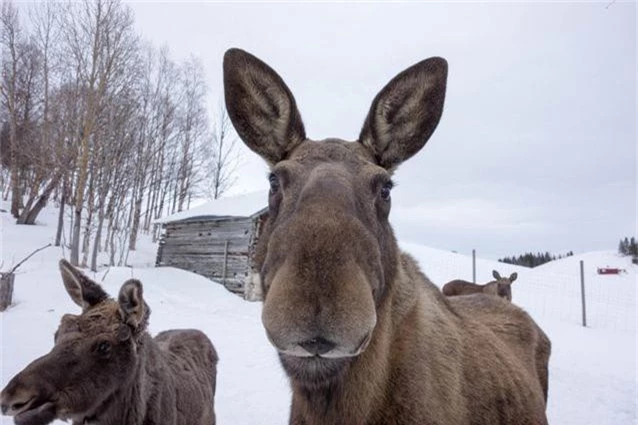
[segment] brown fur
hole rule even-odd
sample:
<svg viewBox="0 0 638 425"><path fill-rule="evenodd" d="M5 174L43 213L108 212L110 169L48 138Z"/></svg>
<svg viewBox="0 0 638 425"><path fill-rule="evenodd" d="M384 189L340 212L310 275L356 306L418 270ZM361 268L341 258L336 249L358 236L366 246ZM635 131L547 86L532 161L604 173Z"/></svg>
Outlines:
<svg viewBox="0 0 638 425"><path fill-rule="evenodd" d="M495 269L493 272L493 276L496 280L487 283L483 285L476 284L462 280L453 280L445 284L442 288L443 295L450 296L466 295L480 293L495 295L510 301L512 300L511 284L517 279L517 273L513 273L508 277L501 277L499 273Z"/></svg>
<svg viewBox="0 0 638 425"><path fill-rule="evenodd" d="M55 335L55 344L50 353L34 361L12 379L0 394L0 401L3 413L13 415L17 425L45 425L56 419L71 420L73 424L114 425L215 425L214 404L217 354L210 340L199 330L171 330L162 332L153 339L146 331L150 310L144 301L141 282L129 279L122 287L117 301L109 298L100 286L62 260L60 267L66 289L73 300L84 309L81 315L65 314Z"/></svg>
<svg viewBox="0 0 638 425"><path fill-rule="evenodd" d="M265 296L261 320L293 387L290 424L302 425L531 424L546 424L547 367L550 342L530 317L519 308L496 297L480 295L447 299L419 270L413 258L400 252L388 221L392 170L422 147L438 123L443 107L447 70L446 62L439 58L425 60L400 73L375 98L357 143L333 139L317 142L307 139L293 96L278 75L262 61L239 49L230 49L224 57L224 80L228 112L242 140L271 165L268 221L259 241L256 256Z"/></svg>

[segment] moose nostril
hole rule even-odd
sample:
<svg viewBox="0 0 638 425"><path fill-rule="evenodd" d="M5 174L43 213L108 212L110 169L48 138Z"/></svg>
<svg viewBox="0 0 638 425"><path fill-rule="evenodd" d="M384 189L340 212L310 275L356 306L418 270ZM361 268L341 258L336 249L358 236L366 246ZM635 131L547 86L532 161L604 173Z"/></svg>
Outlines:
<svg viewBox="0 0 638 425"><path fill-rule="evenodd" d="M321 355L326 353L333 349L337 344L320 337L316 337L299 343L299 345L312 355Z"/></svg>
<svg viewBox="0 0 638 425"><path fill-rule="evenodd" d="M30 400L10 403L5 402L0 404L0 409L3 415L10 414L15 414L20 412L32 402L34 398L31 398Z"/></svg>

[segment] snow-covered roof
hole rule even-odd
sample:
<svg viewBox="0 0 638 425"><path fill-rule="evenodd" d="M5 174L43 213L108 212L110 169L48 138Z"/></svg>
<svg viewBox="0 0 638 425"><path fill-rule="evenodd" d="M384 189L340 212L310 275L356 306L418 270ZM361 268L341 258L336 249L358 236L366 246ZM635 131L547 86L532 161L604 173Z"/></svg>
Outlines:
<svg viewBox="0 0 638 425"><path fill-rule="evenodd" d="M185 211L180 212L154 220L159 224L196 219L232 217L251 217L260 214L267 209L268 197L268 191L259 191L231 197L217 199L198 206Z"/></svg>

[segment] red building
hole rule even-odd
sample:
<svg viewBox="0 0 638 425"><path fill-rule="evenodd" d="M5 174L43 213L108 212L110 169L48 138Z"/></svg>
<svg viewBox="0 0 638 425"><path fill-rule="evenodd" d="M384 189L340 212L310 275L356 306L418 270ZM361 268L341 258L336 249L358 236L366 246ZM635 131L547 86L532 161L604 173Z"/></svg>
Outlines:
<svg viewBox="0 0 638 425"><path fill-rule="evenodd" d="M600 266L597 270L599 275L600 274L611 275L611 274L615 275L619 274L624 271L623 269L606 267L604 268L600 268Z"/></svg>

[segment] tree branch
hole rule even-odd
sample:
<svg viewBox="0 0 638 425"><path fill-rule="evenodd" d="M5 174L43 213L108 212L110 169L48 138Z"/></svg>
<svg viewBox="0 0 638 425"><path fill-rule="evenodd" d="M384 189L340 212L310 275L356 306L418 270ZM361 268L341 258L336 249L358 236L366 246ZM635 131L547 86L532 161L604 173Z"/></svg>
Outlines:
<svg viewBox="0 0 638 425"><path fill-rule="evenodd" d="M38 252L45 249L49 247L53 244L50 243L34 251L21 261L9 271L9 275L15 272L21 265Z"/></svg>

